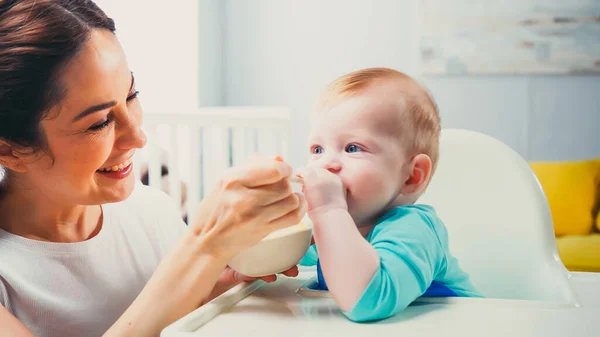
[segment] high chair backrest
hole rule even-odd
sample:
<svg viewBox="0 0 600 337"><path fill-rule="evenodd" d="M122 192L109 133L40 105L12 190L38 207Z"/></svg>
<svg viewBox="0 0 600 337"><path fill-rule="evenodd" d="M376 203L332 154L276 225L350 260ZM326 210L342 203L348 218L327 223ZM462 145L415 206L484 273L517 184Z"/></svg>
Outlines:
<svg viewBox="0 0 600 337"><path fill-rule="evenodd" d="M439 163L428 188L418 202L433 205L448 229L451 253L457 258L461 267L469 273L472 281L486 297L576 303L576 299L567 281L568 273L560 260L557 252L551 215L547 201L539 183L527 162L507 145L489 136L473 131L450 129L444 129L441 134Z"/></svg>

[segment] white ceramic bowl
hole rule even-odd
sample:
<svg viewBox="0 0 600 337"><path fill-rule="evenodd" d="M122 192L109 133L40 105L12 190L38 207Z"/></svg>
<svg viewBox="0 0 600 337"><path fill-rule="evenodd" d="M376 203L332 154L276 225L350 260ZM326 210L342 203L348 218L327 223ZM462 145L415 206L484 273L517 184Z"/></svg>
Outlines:
<svg viewBox="0 0 600 337"><path fill-rule="evenodd" d="M256 245L240 252L229 262L229 266L236 271L250 277L257 277L280 273L298 264L309 248L312 235L312 224L306 217L301 224L282 229L271 233Z"/></svg>

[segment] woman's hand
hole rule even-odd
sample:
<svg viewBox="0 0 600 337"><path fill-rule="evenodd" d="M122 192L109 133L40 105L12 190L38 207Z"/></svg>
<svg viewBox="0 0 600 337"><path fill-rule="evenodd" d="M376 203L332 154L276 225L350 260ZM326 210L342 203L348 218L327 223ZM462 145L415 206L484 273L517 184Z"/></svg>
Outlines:
<svg viewBox="0 0 600 337"><path fill-rule="evenodd" d="M203 303L206 303L221 295L236 285L242 282L247 282L254 281L260 279L268 283L273 282L277 280L277 275L269 275L261 277L250 277L239 273L227 266L221 274L221 275L210 295ZM281 273L289 277L293 277L297 276L299 272L297 265Z"/></svg>
<svg viewBox="0 0 600 337"><path fill-rule="evenodd" d="M242 277L227 269L227 264L232 257L240 251L257 243L272 231L299 223L306 212L305 200L301 195L293 193L289 179L292 172L291 167L279 159L257 156L245 166L231 169L227 172L213 190L202 202L187 231L163 259L151 278L134 302L103 337L124 336L132 337L143 336L155 336L166 326L193 310L216 294L231 287L220 283L219 280L239 282L250 278ZM293 276L297 271L292 268L287 274ZM267 281L275 276L267 276Z"/></svg>
<svg viewBox="0 0 600 337"><path fill-rule="evenodd" d="M292 168L286 163L277 158L271 158L263 156L255 156L247 165L229 170L209 195L202 203L190 226L196 236L203 237L208 249L219 259L223 259L227 262L240 251L257 243L271 232L286 227L297 224L301 221L306 212L306 204L302 194L293 193L291 183L289 179L292 173Z"/></svg>
<svg viewBox="0 0 600 337"><path fill-rule="evenodd" d="M268 283L273 282L277 280L277 275L270 275L259 277L250 277L239 273L227 266L221 275L221 276L218 282L219 284L228 285L233 285L237 284L241 282L248 282L260 279ZM281 273L284 275L290 277L294 277L298 275L298 268L299 267L295 266Z"/></svg>

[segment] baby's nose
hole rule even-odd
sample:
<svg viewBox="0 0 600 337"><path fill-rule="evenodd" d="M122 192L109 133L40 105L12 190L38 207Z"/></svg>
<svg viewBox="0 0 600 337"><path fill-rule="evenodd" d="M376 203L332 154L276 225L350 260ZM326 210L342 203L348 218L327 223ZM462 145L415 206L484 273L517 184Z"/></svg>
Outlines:
<svg viewBox="0 0 600 337"><path fill-rule="evenodd" d="M336 160L331 161L327 162L324 168L333 173L338 173L341 171L342 167L340 162Z"/></svg>

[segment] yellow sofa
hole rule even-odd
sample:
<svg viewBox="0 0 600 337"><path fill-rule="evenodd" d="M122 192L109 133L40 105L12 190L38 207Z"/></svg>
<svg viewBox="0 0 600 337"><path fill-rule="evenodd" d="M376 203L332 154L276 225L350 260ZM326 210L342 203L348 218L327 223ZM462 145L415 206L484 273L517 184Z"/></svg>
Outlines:
<svg viewBox="0 0 600 337"><path fill-rule="evenodd" d="M576 271L591 271L600 272L600 158L596 160L560 162L535 162L529 163L538 178L547 197L551 210L559 255L562 261L569 270Z"/></svg>

